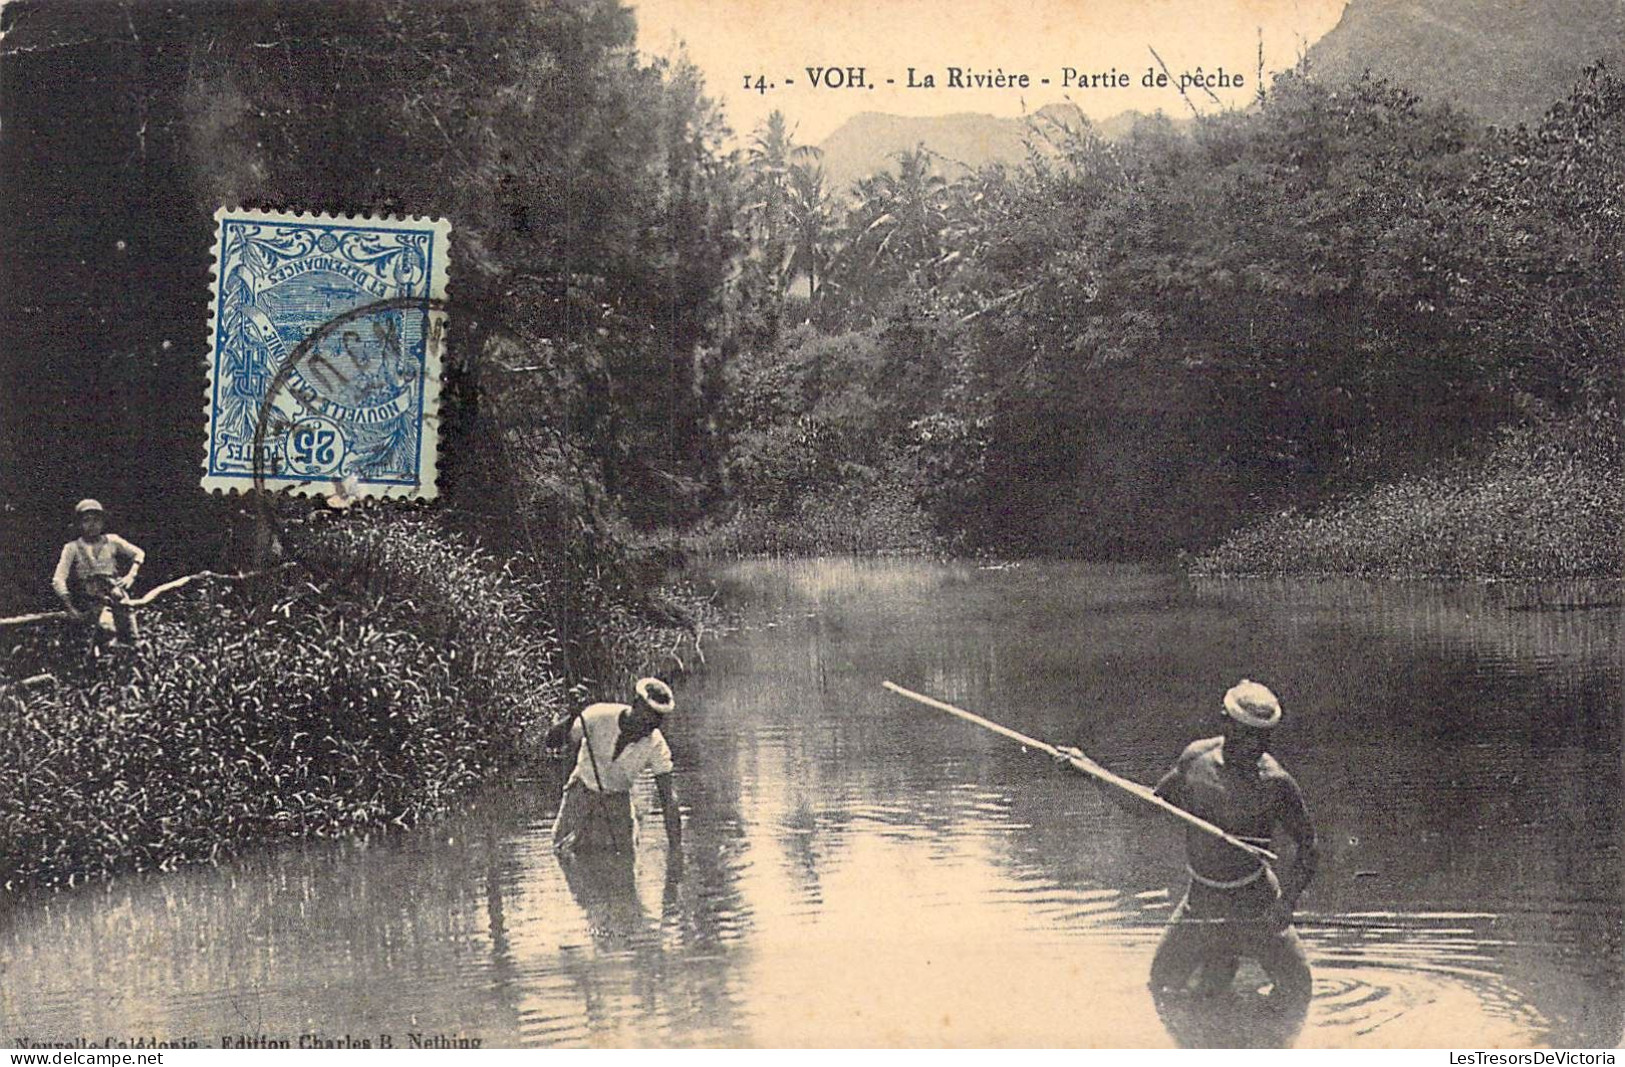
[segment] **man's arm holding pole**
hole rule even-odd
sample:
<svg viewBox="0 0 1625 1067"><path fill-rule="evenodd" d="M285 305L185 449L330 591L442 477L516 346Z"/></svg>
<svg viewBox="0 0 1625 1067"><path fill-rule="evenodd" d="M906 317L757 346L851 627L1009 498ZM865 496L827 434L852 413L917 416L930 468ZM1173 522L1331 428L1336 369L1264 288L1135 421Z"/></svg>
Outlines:
<svg viewBox="0 0 1625 1067"><path fill-rule="evenodd" d="M1275 861L1275 855L1267 850L1247 843L1155 794L1152 789L1117 776L1080 753L1076 755L944 702L886 681L881 686L899 695L945 712L975 724L1030 748L1060 759L1100 782L1137 797L1199 831L1224 841L1228 845L1264 860Z"/></svg>
<svg viewBox="0 0 1625 1067"><path fill-rule="evenodd" d="M1149 789L1118 776L1119 781L1133 789L1106 789L1101 792L1113 805L1126 812L1137 815L1145 810L1143 804L1135 803L1134 794L1144 795L1149 794L1179 808L1179 802L1172 792L1178 779L1178 767L1167 772L1154 788ZM1084 754L1081 749L1074 747L1058 747L1052 757L1057 766L1077 771L1079 763L1108 774L1103 767ZM1100 780L1100 774L1086 774L1086 776Z"/></svg>

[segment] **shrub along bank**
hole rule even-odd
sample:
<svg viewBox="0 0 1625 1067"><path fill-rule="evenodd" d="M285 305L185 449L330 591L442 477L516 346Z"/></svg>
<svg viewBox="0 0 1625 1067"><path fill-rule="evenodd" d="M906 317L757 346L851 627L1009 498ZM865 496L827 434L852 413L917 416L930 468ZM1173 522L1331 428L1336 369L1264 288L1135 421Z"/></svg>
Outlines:
<svg viewBox="0 0 1625 1067"><path fill-rule="evenodd" d="M1380 487L1366 494L1310 512L1289 512L1244 528L1193 562L1195 572L1214 575L1297 574L1348 574L1397 577L1524 578L1625 578L1625 478L1619 439L1606 420L1575 420L1563 425L1507 432L1487 456Z"/></svg>
<svg viewBox="0 0 1625 1067"><path fill-rule="evenodd" d="M683 538L684 547L701 557L724 557L844 554L917 553L942 550L946 543L934 532L929 514L916 502L913 488L901 480L874 484L863 482L844 483L798 497L784 506L751 501L741 505L726 520Z"/></svg>
<svg viewBox="0 0 1625 1067"><path fill-rule="evenodd" d="M45 625L9 639L0 668L0 746L12 771L0 778L0 880L9 888L64 885L121 870L163 869L222 858L259 839L330 836L389 826L405 827L444 810L453 797L518 759L538 730L568 711L584 693L570 691L567 651L550 619L548 582L519 574L426 518L355 515L288 532L301 562L240 588L185 588L144 613L145 645L89 656L83 643ZM691 614L704 605L670 610L654 621L626 611L616 642L628 673L680 645Z"/></svg>

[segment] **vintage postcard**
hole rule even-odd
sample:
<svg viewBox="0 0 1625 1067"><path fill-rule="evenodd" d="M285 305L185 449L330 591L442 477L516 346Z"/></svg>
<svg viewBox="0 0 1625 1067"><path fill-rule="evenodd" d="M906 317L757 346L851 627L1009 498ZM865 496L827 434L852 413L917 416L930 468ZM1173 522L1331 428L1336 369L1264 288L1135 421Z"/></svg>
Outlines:
<svg viewBox="0 0 1625 1067"><path fill-rule="evenodd" d="M1625 15L1618 0L355 0L11 1L0 9L0 1045L26 1053L202 1059L226 1050L655 1048L1132 1049L1453 1050L1450 1062L1613 1063L1625 1029L1625 450Z"/></svg>

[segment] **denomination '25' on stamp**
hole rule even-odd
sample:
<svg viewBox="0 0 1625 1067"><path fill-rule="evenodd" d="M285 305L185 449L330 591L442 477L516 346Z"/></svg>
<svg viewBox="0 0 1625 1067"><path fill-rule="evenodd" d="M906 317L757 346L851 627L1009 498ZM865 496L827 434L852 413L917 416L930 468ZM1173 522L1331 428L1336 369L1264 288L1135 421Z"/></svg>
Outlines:
<svg viewBox="0 0 1625 1067"><path fill-rule="evenodd" d="M349 218L221 208L217 213L204 486L205 490L281 490L323 496L431 498L435 495L439 381L444 340L450 225L442 219Z"/></svg>

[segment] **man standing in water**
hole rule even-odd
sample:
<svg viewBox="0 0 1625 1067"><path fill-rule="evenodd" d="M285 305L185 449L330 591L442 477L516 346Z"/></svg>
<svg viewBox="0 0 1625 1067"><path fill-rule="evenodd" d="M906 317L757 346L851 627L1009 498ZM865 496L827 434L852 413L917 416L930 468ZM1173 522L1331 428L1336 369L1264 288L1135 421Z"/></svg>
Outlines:
<svg viewBox="0 0 1625 1067"><path fill-rule="evenodd" d="M1270 734L1283 715L1275 694L1261 684L1244 679L1223 696L1223 734L1192 743L1157 784L1155 794L1249 843L1267 848L1277 827L1294 841L1294 863L1283 882L1266 862L1194 829L1187 833L1188 891L1171 918L1153 962L1150 981L1153 991L1182 988L1200 965L1206 988L1227 988L1236 971L1238 956L1255 959L1274 983L1274 996L1289 1004L1309 1001L1312 979L1303 948L1291 924L1296 901L1316 871L1318 857L1315 834L1298 784L1267 751Z"/></svg>
<svg viewBox="0 0 1625 1067"><path fill-rule="evenodd" d="M643 678L634 685L638 704L598 703L589 706L578 715L550 729L545 740L550 748L562 745L566 736L579 744L574 768L568 780L553 829L553 848L562 855L597 853L631 853L635 842L630 790L645 768L653 773L663 812L669 847L669 864L673 869L681 865L681 818L672 781L674 767L670 750L659 728L676 706L671 688L657 678Z"/></svg>
<svg viewBox="0 0 1625 1067"><path fill-rule="evenodd" d="M1307 1008L1313 982L1301 943L1291 923L1297 899L1316 871L1318 857L1315 834L1298 784L1266 750L1271 731L1281 721L1281 707L1275 695L1264 685L1244 679L1223 696L1222 734L1191 743L1154 788L1158 796L1246 842L1267 849L1277 828L1294 841L1294 861L1283 882L1264 860L1193 828L1187 832L1188 890L1171 917L1153 961L1150 982L1153 993L1183 990L1200 967L1203 990L1213 992L1227 990L1242 956L1256 960L1273 982L1272 1002L1294 1012Z"/></svg>

